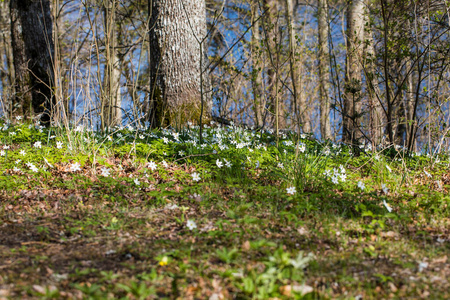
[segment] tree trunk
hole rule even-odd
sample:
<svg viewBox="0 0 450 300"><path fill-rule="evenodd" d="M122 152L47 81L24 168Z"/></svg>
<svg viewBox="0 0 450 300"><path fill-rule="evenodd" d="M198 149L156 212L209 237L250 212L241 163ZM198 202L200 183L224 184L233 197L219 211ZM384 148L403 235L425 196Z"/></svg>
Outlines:
<svg viewBox="0 0 450 300"><path fill-rule="evenodd" d="M205 69L207 60L205 47L206 25L206 13L204 0L154 0L151 8L150 31L149 35L150 43L150 59L151 97L149 121L152 127L157 127L170 124L180 126L186 122L199 119L203 109L203 114L209 115L211 108L209 93L209 73Z"/></svg>
<svg viewBox="0 0 450 300"><path fill-rule="evenodd" d="M104 129L118 125L121 125L122 121L121 99L120 86L120 78L121 74L120 67L120 61L118 57L117 48L116 8L116 0L107 0L103 6L104 18L105 42L105 61L104 88L104 92L102 96L102 128Z"/></svg>
<svg viewBox="0 0 450 300"><path fill-rule="evenodd" d="M413 124L413 114L415 97L414 92L415 94L415 76L414 65L412 64L412 60L411 58L407 58L406 70L410 73L407 76L407 88L406 103L407 125L406 123L407 131L407 139L405 140L409 141L412 137L411 127L410 124Z"/></svg>
<svg viewBox="0 0 450 300"><path fill-rule="evenodd" d="M364 35L364 0L348 0L347 9L347 56L346 67L345 90L344 102L343 121L343 141L352 144L360 139L362 135L360 126L361 120L361 87L362 77L360 60L362 56L363 41Z"/></svg>
<svg viewBox="0 0 450 300"><path fill-rule="evenodd" d="M369 10L365 10L365 23L369 26L365 31L367 35L365 53L364 59L365 65L364 69L368 94L369 110L369 129L371 142L374 150L375 148L381 141L383 124L383 110L381 102L381 93L378 82L378 78L376 72L376 59L377 59L374 47L374 43L373 34L369 17Z"/></svg>
<svg viewBox="0 0 450 300"><path fill-rule="evenodd" d="M13 55L11 47L10 27L10 18L9 5L5 0L0 3L0 48L2 51L0 54L0 75L2 86L2 94L1 94L4 107L1 108L6 110L3 112L10 118L9 114L10 112L10 107L7 105L12 102L10 100L14 92L14 74Z"/></svg>
<svg viewBox="0 0 450 300"><path fill-rule="evenodd" d="M320 127L321 135L323 140L331 139L331 127L329 118L330 110L329 94L330 86L329 59L329 53L328 38L329 34L328 17L328 0L319 0L318 7L318 24L319 46L319 83L320 105Z"/></svg>
<svg viewBox="0 0 450 300"><path fill-rule="evenodd" d="M298 86L299 78L298 69L296 65L296 42L294 26L294 10L292 0L285 0L286 12L286 16L288 29L289 47L289 61L290 73L292 88L293 108L292 119L294 119L294 125L300 125L299 110L298 106L299 104L299 84ZM302 111L304 111L304 107L302 107Z"/></svg>
<svg viewBox="0 0 450 300"><path fill-rule="evenodd" d="M279 52L276 46L276 42L278 34L278 0L263 0L263 7L264 11L263 20L263 25L265 37L266 51L269 62L267 68L267 76L268 80L267 85L268 95L267 99L269 115L268 122L270 126L279 128L277 123L279 119L278 109L279 109L278 103L277 79L279 55Z"/></svg>
<svg viewBox="0 0 450 300"><path fill-rule="evenodd" d="M253 3L251 7L251 20L253 25L252 30L251 52L252 66L253 67L252 74L253 103L253 108L255 115L255 125L260 128L264 127L265 111L265 102L261 92L262 84L262 78L261 73L262 69L261 62L262 59L261 54L261 45L260 26L258 10L258 3Z"/></svg>
<svg viewBox="0 0 450 300"><path fill-rule="evenodd" d="M49 0L11 0L10 5L12 46L14 57L14 63L16 78L16 95L12 101L12 114L28 117L32 117L37 114L41 115L40 119L44 124L49 125L53 103L53 97L51 88L53 80L53 76L52 61L54 53L54 48L52 34L52 23L50 5Z"/></svg>

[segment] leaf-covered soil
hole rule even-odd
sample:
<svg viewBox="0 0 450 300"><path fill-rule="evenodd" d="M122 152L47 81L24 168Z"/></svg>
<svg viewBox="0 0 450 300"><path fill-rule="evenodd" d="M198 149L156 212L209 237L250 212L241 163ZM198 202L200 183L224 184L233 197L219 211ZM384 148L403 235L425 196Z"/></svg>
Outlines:
<svg viewBox="0 0 450 300"><path fill-rule="evenodd" d="M157 143L159 136L141 146L150 145L151 156L135 151L115 151L127 143L110 146L107 151L90 154L89 150L58 149L50 142L40 148L32 147L36 140L2 142L9 146L8 154L0 157L0 299L289 299L450 299L450 236L448 164L444 160L437 163L430 158L396 158L380 152L383 166L379 168L372 154L351 155L334 151L324 164L311 157L328 157L312 150L316 146L305 140L306 152L301 154L294 148L266 143L268 147L242 153L242 148L221 152L213 146L195 152L181 143ZM337 185L323 171L337 172L341 163L345 167L347 179L341 176ZM290 152L303 162L291 168L292 159L281 159ZM40 169L35 172L21 163L31 162ZM293 194L286 193L290 187L297 187ZM225 165L226 161L233 162L229 169ZM101 168L108 168L108 174L102 173ZM218 158L225 164L218 168ZM381 183L390 189L383 192ZM29 157L19 154L24 149ZM319 175L313 168L322 168ZM201 178L196 182L194 172ZM155 169L149 162L157 162ZM80 169L73 165L80 161Z"/></svg>

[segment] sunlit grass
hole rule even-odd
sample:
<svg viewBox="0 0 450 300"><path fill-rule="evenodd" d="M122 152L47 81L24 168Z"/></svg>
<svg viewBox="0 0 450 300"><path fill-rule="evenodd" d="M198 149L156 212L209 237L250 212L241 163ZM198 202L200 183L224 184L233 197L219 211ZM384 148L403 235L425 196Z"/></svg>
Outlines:
<svg viewBox="0 0 450 300"><path fill-rule="evenodd" d="M201 299L332 298L402 298L413 297L448 298L450 267L447 259L449 251L449 198L450 177L447 152L433 157L404 151L400 148L374 149L369 145L361 145L358 156L346 145L327 144L293 133L280 136L278 148L274 134L215 124L204 127L203 144L199 144L198 127L192 126L179 132L169 129L151 131L130 126L112 129L106 134L79 127L71 129L47 129L33 124L1 125L0 138L0 216L0 254L3 259L0 291L8 297L61 298L197 298ZM434 278L431 289L429 278Z"/></svg>

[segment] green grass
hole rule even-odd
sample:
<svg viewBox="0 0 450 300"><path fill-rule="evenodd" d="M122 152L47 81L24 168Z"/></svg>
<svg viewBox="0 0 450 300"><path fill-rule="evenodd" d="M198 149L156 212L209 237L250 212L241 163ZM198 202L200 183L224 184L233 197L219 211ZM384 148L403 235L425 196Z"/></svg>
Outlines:
<svg viewBox="0 0 450 300"><path fill-rule="evenodd" d="M344 145L325 145L311 139L294 135L281 136L278 148L274 135L228 127L220 129L216 126L206 129L204 145L199 145L197 128L185 129L177 135L171 130L152 131L121 129L109 135L86 131L41 129L25 124L6 127L2 124L0 137L0 212L0 298L66 299L188 299L352 299L409 298L448 299L450 270L449 201L450 178L448 154L441 154L439 158L407 153L392 148L374 153L365 148L359 156L352 156ZM201 179L194 181L195 172ZM295 188L293 195L286 191ZM384 203L393 209L390 213Z"/></svg>

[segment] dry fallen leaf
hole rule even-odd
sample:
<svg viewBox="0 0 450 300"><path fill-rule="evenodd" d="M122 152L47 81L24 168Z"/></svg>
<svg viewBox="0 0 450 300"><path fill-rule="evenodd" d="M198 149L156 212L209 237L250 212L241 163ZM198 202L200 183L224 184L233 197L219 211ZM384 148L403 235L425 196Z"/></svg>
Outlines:
<svg viewBox="0 0 450 300"><path fill-rule="evenodd" d="M303 228L305 227L301 227L298 229L297 230L300 235L307 235L308 233L307 229Z"/></svg>
<svg viewBox="0 0 450 300"><path fill-rule="evenodd" d="M242 250L246 251L250 250L250 243L248 240L246 241L242 244Z"/></svg>

